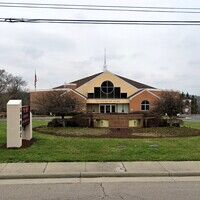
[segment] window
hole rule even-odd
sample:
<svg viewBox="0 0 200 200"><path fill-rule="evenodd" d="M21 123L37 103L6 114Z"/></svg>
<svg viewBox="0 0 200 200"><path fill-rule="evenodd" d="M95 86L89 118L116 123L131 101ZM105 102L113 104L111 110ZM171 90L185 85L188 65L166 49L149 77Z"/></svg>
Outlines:
<svg viewBox="0 0 200 200"><path fill-rule="evenodd" d="M126 99L127 97L127 93L121 93L121 88L119 87L114 87L114 84L110 81L107 80L102 83L100 87L94 87L94 93L88 93L88 98L105 99Z"/></svg>
<svg viewBox="0 0 200 200"><path fill-rule="evenodd" d="M115 92L114 90L115 96L115 98L120 98L120 94L121 92L120 87L115 87Z"/></svg>
<svg viewBox="0 0 200 200"><path fill-rule="evenodd" d="M127 93L121 93L121 98L127 98Z"/></svg>
<svg viewBox="0 0 200 200"><path fill-rule="evenodd" d="M113 92L114 88L114 86L112 82L110 81L104 81L101 85L101 91L106 94L109 94Z"/></svg>
<svg viewBox="0 0 200 200"><path fill-rule="evenodd" d="M95 87L94 90L94 98L100 98L100 87Z"/></svg>
<svg viewBox="0 0 200 200"><path fill-rule="evenodd" d="M100 113L115 113L116 109L115 110L115 105L109 104L107 105L100 105Z"/></svg>
<svg viewBox="0 0 200 200"><path fill-rule="evenodd" d="M145 100L143 101L142 101L141 105L141 109L142 111L146 111L149 110L150 106L149 101Z"/></svg>
<svg viewBox="0 0 200 200"><path fill-rule="evenodd" d="M112 105L112 113L115 113L115 105Z"/></svg>
<svg viewBox="0 0 200 200"><path fill-rule="evenodd" d="M92 93L88 93L88 98L93 98L94 96L94 94Z"/></svg>
<svg viewBox="0 0 200 200"><path fill-rule="evenodd" d="M100 113L105 113L104 109L104 105L100 105Z"/></svg>
<svg viewBox="0 0 200 200"><path fill-rule="evenodd" d="M106 113L110 113L110 105L106 105Z"/></svg>

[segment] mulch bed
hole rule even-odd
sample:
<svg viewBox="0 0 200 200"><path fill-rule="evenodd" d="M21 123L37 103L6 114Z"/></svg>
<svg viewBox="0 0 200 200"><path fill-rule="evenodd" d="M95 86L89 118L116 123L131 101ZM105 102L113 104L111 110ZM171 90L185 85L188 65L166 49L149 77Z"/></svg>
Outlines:
<svg viewBox="0 0 200 200"><path fill-rule="evenodd" d="M31 146L35 143L36 143L37 140L34 138L33 137L30 141L26 140L22 140L22 147L20 148L27 148Z"/></svg>
<svg viewBox="0 0 200 200"><path fill-rule="evenodd" d="M58 132L52 128L51 129L42 127L37 127L33 130L40 133L53 135L57 136L68 137L72 137L91 138L139 138L156 138L183 137L200 136L200 130L195 129L191 129L183 130L186 132L182 133L177 133L176 134L177 130L181 132L182 130L182 128L177 128L175 133L172 131L174 131L172 127L171 131L170 128L167 133L167 131L163 129L166 132L162 132L161 133L162 129L155 129L155 131L142 128L140 129L119 128L112 128L104 132L101 132L103 133L98 135L92 134L94 135L89 134L85 134L79 135L70 133L64 134L62 134ZM169 135L169 131L170 129L171 133ZM94 131L95 133L95 128Z"/></svg>
<svg viewBox="0 0 200 200"><path fill-rule="evenodd" d="M111 128L110 130L109 128L109 133L105 136L108 138L133 138L132 131L131 129L125 128Z"/></svg>

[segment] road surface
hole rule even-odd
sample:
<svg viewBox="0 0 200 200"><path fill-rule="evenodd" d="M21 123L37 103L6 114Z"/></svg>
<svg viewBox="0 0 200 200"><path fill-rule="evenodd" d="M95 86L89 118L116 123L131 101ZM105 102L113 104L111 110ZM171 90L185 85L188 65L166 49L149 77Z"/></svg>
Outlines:
<svg viewBox="0 0 200 200"><path fill-rule="evenodd" d="M144 200L200 200L200 177L178 177L174 178L168 177L156 177L154 178L107 178L69 179L38 179L10 180L0 180L0 199L3 200L73 200Z"/></svg>

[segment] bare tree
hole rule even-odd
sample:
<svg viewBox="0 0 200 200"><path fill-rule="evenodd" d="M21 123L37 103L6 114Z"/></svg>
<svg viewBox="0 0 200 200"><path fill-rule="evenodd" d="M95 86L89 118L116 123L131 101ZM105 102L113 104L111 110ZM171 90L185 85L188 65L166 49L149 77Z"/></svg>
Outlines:
<svg viewBox="0 0 200 200"><path fill-rule="evenodd" d="M177 118L177 114L178 114L182 113L183 103L183 101L181 97L180 93L173 91L166 91L168 92L164 92L161 94L161 98L155 103L153 113L158 116L161 117L166 116L169 118L170 126L172 126L173 120Z"/></svg>
<svg viewBox="0 0 200 200"><path fill-rule="evenodd" d="M51 113L56 115L61 116L63 125L64 128L65 126L65 122L64 117L67 115L77 111L78 107L82 106L81 105L79 101L78 101L71 95L66 91L50 91L48 92L44 92L40 94L36 95L33 101L34 107L38 110L43 113Z"/></svg>
<svg viewBox="0 0 200 200"><path fill-rule="evenodd" d="M6 109L6 103L7 103L9 99L22 99L24 103L27 103L28 99L28 95L27 91L25 87L26 86L26 82L19 76L13 76L13 75L6 72L5 70L1 69L0 70L0 111L5 111Z"/></svg>

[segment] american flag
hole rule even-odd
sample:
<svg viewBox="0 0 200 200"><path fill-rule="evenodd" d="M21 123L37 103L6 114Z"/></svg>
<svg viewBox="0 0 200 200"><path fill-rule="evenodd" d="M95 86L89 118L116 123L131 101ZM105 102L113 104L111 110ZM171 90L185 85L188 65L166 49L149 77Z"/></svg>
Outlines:
<svg viewBox="0 0 200 200"><path fill-rule="evenodd" d="M37 76L36 71L35 69L35 74L34 81L35 91L37 87Z"/></svg>

